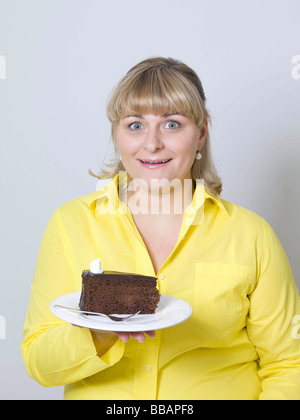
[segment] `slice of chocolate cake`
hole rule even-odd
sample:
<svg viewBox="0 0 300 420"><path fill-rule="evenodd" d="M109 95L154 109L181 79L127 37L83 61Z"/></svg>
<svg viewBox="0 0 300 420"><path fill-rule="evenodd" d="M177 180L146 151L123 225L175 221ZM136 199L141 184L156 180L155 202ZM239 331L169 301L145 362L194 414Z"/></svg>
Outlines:
<svg viewBox="0 0 300 420"><path fill-rule="evenodd" d="M131 314L140 311L141 314L154 314L160 299L160 295L157 286L157 278L135 274L106 271L101 270L100 264L100 260L96 260L91 263L91 269L83 271L82 276L82 291L79 305L81 310L85 311L102 313L107 314ZM95 269L96 268L98 263L99 267Z"/></svg>

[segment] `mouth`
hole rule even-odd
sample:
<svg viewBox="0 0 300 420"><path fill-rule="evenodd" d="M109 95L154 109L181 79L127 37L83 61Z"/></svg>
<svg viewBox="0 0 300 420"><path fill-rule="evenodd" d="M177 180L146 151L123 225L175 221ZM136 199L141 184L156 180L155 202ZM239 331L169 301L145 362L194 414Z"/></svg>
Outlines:
<svg viewBox="0 0 300 420"><path fill-rule="evenodd" d="M147 167L150 168L160 167L165 165L169 163L172 159L160 160L143 160L139 159L139 161L142 165Z"/></svg>

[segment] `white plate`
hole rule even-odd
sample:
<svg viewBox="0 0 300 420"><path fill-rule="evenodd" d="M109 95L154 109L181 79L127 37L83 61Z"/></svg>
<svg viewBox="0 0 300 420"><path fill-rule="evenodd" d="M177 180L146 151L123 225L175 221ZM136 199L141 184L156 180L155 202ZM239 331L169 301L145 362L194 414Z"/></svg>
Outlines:
<svg viewBox="0 0 300 420"><path fill-rule="evenodd" d="M173 326L178 324L188 319L192 313L192 308L188 303L180 299L170 296L162 294L157 308L155 314L140 314L122 322L116 322L109 319L100 317L71 312L65 309L55 307L55 305L60 305L69 307L79 309L79 303L81 292L76 292L61 296L51 302L50 307L51 312L60 319L79 326L91 329L113 331L127 331L131 332L157 330Z"/></svg>

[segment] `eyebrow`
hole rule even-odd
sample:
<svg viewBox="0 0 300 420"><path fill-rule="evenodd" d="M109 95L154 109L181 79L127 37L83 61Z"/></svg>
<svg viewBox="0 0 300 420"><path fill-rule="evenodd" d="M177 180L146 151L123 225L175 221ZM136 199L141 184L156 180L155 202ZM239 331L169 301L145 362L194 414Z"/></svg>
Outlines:
<svg viewBox="0 0 300 420"><path fill-rule="evenodd" d="M132 118L136 118L143 119L145 118L141 115L128 115L124 117L121 119Z"/></svg>
<svg viewBox="0 0 300 420"><path fill-rule="evenodd" d="M132 118L130 117L135 118L144 119L146 118L142 115L128 115L124 117L121 119ZM184 115L180 113L168 113L161 115L161 117L166 118L173 115L177 115L185 117L184 116Z"/></svg>

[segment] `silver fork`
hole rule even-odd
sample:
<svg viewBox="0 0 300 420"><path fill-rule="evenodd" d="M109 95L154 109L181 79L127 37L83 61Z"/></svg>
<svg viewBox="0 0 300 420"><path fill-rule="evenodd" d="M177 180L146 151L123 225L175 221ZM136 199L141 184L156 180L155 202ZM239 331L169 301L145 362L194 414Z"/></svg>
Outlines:
<svg viewBox="0 0 300 420"><path fill-rule="evenodd" d="M126 321L134 316L138 315L141 311L139 311L133 314L127 315L122 317L116 316L100 313L95 312L83 311L79 309L68 307L56 304L53 306L55 307L73 312L78 313L85 315L94 315L98 316L107 317L116 322Z"/></svg>

